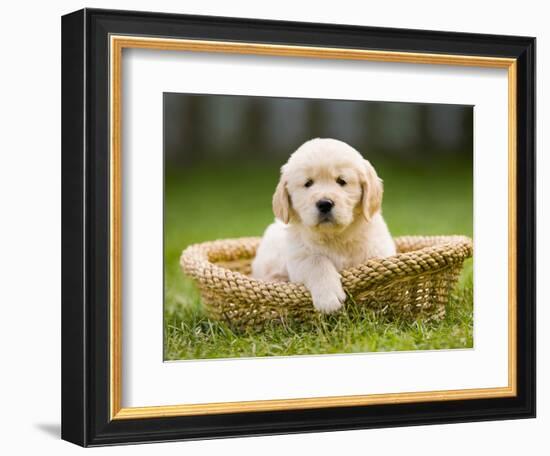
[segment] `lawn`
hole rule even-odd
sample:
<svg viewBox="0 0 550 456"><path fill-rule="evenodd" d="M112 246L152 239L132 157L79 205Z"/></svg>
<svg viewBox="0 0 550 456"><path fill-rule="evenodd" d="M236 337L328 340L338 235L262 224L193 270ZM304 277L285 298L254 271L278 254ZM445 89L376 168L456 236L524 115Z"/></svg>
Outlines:
<svg viewBox="0 0 550 456"><path fill-rule="evenodd" d="M458 286L451 298L445 319L436 323L389 321L366 309L359 309L335 316L324 316L306 325L274 326L255 333L238 333L225 324L209 319L202 308L199 293L193 282L181 273L178 261L182 250L191 243L224 238L261 235L266 226L272 222L271 196L278 179L277 165L238 167L194 167L190 170L167 173L165 181L165 265L164 356L166 360L264 356L407 350L469 348L473 346L473 277L471 260L466 263ZM418 234L463 234L472 236L473 198L472 167L450 163L428 166L384 164L375 164L385 183L383 213L393 235Z"/></svg>

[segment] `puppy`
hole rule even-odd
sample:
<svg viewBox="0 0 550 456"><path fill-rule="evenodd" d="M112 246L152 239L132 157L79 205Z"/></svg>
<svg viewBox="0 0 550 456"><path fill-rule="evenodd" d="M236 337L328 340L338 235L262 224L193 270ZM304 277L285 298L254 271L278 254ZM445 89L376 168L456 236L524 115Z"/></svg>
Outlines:
<svg viewBox="0 0 550 456"><path fill-rule="evenodd" d="M311 293L314 306L319 312L330 313L339 310L347 297L341 284L339 271L360 264L371 258L387 257L396 254L395 245L380 211L383 191L382 183L372 165L353 148L344 142L333 139L316 138L308 141L298 148L281 169L281 176L273 197L273 209L276 219L265 231L252 266L252 276L265 281L290 281L304 284Z"/></svg>

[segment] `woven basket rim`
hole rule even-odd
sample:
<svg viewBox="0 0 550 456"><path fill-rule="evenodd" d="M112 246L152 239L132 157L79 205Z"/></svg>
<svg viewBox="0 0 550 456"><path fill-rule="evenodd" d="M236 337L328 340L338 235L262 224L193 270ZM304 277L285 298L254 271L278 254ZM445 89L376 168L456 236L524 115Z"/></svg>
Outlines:
<svg viewBox="0 0 550 456"><path fill-rule="evenodd" d="M473 255L473 243L471 238L461 235L446 235L444 236L401 236L394 239L398 247L423 243L427 245L423 248L399 253L393 256L377 259L371 259L360 265L341 271L342 285L352 295L357 291L364 291L365 285L364 281L358 281L355 277L369 275L370 284L378 286L392 282L399 277L412 277L416 275L432 274L461 263ZM298 297L310 297L309 292L303 284L288 282L268 282L253 278L240 272L223 267L209 260L209 254L228 249L242 250L244 245L251 254L248 258L252 258L255 250L261 239L260 237L243 237L203 242L190 245L181 253L180 264L183 271L199 282L201 286L212 289L218 289L228 283L232 284L231 291L237 295L245 294L247 288L257 288L268 289L269 294L285 295L289 294Z"/></svg>

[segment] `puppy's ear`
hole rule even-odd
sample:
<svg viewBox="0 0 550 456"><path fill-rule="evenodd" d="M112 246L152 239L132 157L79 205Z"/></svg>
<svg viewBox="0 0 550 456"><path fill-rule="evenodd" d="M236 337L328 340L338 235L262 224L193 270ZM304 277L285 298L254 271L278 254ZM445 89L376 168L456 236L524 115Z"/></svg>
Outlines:
<svg viewBox="0 0 550 456"><path fill-rule="evenodd" d="M280 180L276 188L272 201L272 206L275 217L279 219L285 223L288 223L290 218L290 196L287 189L286 179L282 173Z"/></svg>
<svg viewBox="0 0 550 456"><path fill-rule="evenodd" d="M374 214L379 211L382 203L383 187L382 181L378 176L374 168L368 160L364 160L364 169L361 175L362 193L362 213L368 223Z"/></svg>

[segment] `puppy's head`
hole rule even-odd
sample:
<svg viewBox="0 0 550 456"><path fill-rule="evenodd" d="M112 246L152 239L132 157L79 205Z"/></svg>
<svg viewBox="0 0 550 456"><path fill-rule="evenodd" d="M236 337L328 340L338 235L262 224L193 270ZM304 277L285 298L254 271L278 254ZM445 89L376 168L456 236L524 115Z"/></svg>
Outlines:
<svg viewBox="0 0 550 456"><path fill-rule="evenodd" d="M281 176L273 198L273 210L276 217L286 223L301 224L309 229L323 231L341 231L350 225L359 217L363 217L368 221L380 209L383 191L382 184L371 164L349 145L339 140L317 138L306 142L295 151L281 170Z"/></svg>

